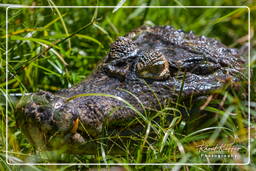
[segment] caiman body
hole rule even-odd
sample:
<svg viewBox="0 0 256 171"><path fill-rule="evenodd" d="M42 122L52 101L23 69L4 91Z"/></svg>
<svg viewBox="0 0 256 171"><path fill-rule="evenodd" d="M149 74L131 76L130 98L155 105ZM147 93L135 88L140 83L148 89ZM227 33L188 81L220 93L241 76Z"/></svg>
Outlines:
<svg viewBox="0 0 256 171"><path fill-rule="evenodd" d="M196 36L191 32L187 33L180 30L176 30L169 26L157 26L153 27L143 26L129 33L123 37L119 37L111 46L109 53L91 76L85 80L71 88L61 90L53 94L49 92L42 91L22 98L17 106L17 123L32 144L39 148L55 148L66 144L69 151L85 153L92 153L96 146L95 139L99 138L101 134L105 129L112 130L112 134L127 135L126 129L127 125L134 126L138 118L142 118L148 113L154 114L154 112L176 100L180 95L184 99L208 94L212 91L220 88L228 81L234 82L239 81L237 75L241 70L243 62L236 49L228 48L217 40L201 36ZM118 129L124 130L121 133ZM58 146L53 144L57 142Z"/></svg>

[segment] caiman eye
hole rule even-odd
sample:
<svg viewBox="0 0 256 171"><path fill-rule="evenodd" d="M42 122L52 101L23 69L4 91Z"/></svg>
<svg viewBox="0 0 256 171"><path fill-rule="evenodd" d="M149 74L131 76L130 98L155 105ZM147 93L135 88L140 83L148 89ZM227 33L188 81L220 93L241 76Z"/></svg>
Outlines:
<svg viewBox="0 0 256 171"><path fill-rule="evenodd" d="M149 79L161 80L166 79L169 75L169 64L165 57L162 54L162 53L156 51L154 52L147 52L142 55L144 56L141 56L136 65L136 70L139 77Z"/></svg>

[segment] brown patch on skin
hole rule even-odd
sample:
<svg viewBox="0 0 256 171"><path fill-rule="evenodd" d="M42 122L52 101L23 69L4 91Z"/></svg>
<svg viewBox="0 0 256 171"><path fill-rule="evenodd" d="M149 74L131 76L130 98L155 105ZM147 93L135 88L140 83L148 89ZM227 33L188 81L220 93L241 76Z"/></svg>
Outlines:
<svg viewBox="0 0 256 171"><path fill-rule="evenodd" d="M78 128L79 123L79 119L77 118L73 123L73 128L71 129L71 133L76 133L76 132Z"/></svg>

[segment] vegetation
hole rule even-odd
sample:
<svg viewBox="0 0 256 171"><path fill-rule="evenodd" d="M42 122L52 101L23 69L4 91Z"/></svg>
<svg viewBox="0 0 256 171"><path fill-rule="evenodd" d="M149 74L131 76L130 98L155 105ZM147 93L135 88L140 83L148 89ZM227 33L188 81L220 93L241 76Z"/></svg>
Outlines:
<svg viewBox="0 0 256 171"><path fill-rule="evenodd" d="M1 131L0 142L0 170L64 170L88 168L92 166L11 166L6 163L5 149L6 145L5 132L6 115L8 115L8 146L9 162L84 163L207 163L200 150L198 145L205 143L214 146L221 144L231 144L239 148L239 155L242 160L233 160L229 158L210 160L217 162L246 162L249 150L251 151L251 164L244 166L231 165L227 166L147 166L139 165L135 166L125 165L128 170L138 169L147 170L170 170L170 168L177 170L249 170L256 169L256 142L255 137L256 115L256 89L255 85L256 79L256 40L251 40L251 60L245 68L241 82L235 85L229 84L221 90L217 91L211 96L197 104L184 105L182 102L164 107L155 114L161 116L174 115L173 121L166 127L167 122L156 123L149 117L141 121L146 129L137 141L134 152L127 150L125 155L121 156L109 155L104 155L103 150L99 149L97 155L79 155L63 154L59 152L38 152L30 145L25 137L16 126L14 114L15 104L20 97L14 94L20 94L32 92L36 92L41 89L53 92L62 88L70 87L87 77L107 53L110 45L116 38L144 24L149 25L169 25L185 31L193 30L197 35L203 35L217 39L230 47L245 49L248 41L248 8L185 8L189 5L222 6L229 5L246 5L250 7L252 14L256 8L252 2L242 1L231 2L224 0L216 1L202 0L189 1L181 0L174 0L173 2L152 0L128 1L95 1L85 2L81 0L71 1L46 1L26 0L21 3L27 5L45 5L51 8L16 8L12 7L8 9L8 33L6 33L5 12L7 8L0 8L0 40L0 114L1 121L0 126ZM122 5L126 6L147 5L163 5L185 6L180 8L122 8ZM112 5L116 8L56 8L57 5L61 6L72 5L76 6L87 5L98 5L103 6ZM251 111L251 146L248 150L248 107ZM8 38L8 89L6 93L6 34ZM251 69L250 106L248 106L248 65ZM147 130L155 130L156 135L154 143L150 143L147 131ZM12 3L21 4L19 0L11 1L3 0L3 3ZM255 27L255 22L251 22L251 35L253 35ZM8 96L8 110L6 114L5 96ZM95 166L100 169L107 166ZM181 110L186 115L181 115ZM249 62L245 56L245 60Z"/></svg>

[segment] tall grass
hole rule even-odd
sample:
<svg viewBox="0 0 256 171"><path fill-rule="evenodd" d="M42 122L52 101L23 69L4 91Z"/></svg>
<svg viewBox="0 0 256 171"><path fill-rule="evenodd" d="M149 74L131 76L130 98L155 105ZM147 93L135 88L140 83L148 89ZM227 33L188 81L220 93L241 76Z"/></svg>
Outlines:
<svg viewBox="0 0 256 171"><path fill-rule="evenodd" d="M40 2L27 0L22 2L27 5L42 5L53 6L48 9L39 8L31 9L26 8L14 9L9 9L8 32L8 94L35 92L41 89L54 92L62 88L70 87L88 76L107 53L110 45L116 38L143 24L152 25L171 25L176 28L188 31L193 30L196 34L215 38L221 41L229 47L240 48L247 43L247 9L227 9L215 8L193 9L188 8L158 9L146 9L142 8L130 9L116 8L116 10L103 8L96 9L66 9L56 8L55 5L71 5L68 1L46 1ZM106 132L98 141L99 145L98 155L78 155L64 154L57 151L52 153L46 152L39 153L34 149L16 126L14 115L15 103L20 97L5 94L5 62L5 42L6 38L5 25L5 8L0 8L1 15L0 40L0 89L1 93L0 100L1 123L0 152L0 170L65 170L87 168L91 166L11 166L6 163L5 154L6 141L5 136L5 115L8 115L8 152L10 162L57 162L80 163L169 163L180 162L203 163L207 162L198 150L198 145L205 143L210 144L235 142L241 149L242 159L246 159L248 140L247 134L248 120L248 107L251 109L251 165L247 166L144 166L123 166L129 170L137 169L152 170L158 169L168 170L172 168L178 170L228 170L239 169L248 170L255 169L256 157L255 125L256 111L256 90L255 86L256 78L256 53L255 49L256 42L252 39L251 63L249 64L251 69L251 106L248 105L248 78L246 72L240 84L236 86L228 85L211 96L196 103L183 104L182 100L178 103L174 102L168 106L163 106L153 117L167 118L169 114L173 116L171 123L163 119L158 122L154 121L152 116L143 115L138 118L145 131L138 133L139 139L134 138L135 144L126 143L125 155L119 156L109 155L104 142L121 138L114 135L109 136ZM122 5L210 5L250 5L252 14L256 9L253 3L246 3L242 1L236 1L231 4L224 0L217 1L199 0L193 1L177 0L172 2L151 0L141 0L137 1L127 1ZM97 5L93 0L86 3L79 0L75 0L72 5ZM111 2L99 1L98 5L116 5L120 2L116 0ZM8 113L5 112L5 96L8 96ZM252 21L251 27L252 35L256 25ZM129 151L128 146L134 146L134 152ZM21 3L17 1L9 2L4 0L4 3ZM156 135L153 138L148 134L152 132ZM225 162L234 162L224 158ZM97 166L98 169L106 166ZM76 33L79 29L82 32Z"/></svg>

